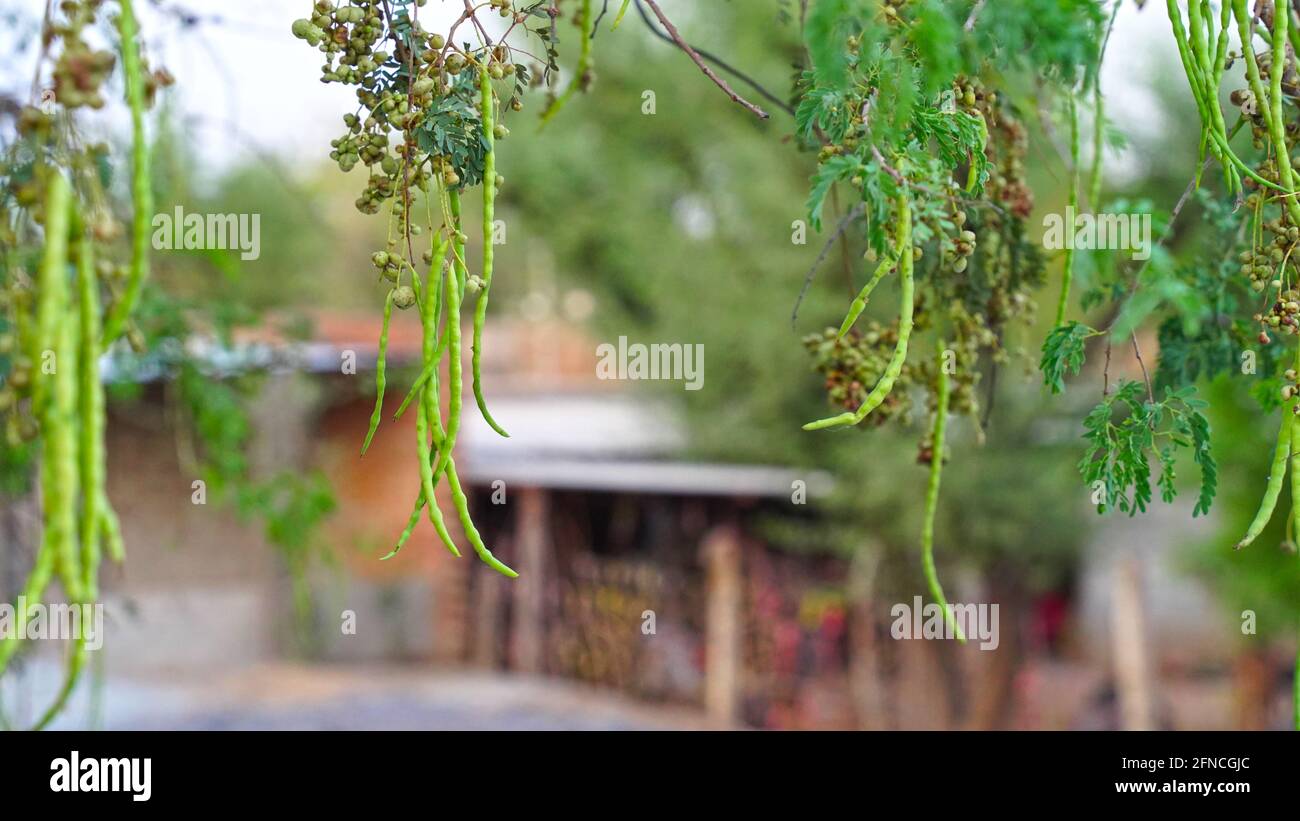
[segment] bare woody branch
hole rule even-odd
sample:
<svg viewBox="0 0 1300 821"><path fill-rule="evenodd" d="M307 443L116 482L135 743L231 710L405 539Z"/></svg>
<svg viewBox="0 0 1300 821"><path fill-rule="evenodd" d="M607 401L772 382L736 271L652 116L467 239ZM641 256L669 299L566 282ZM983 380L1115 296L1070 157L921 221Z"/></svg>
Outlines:
<svg viewBox="0 0 1300 821"><path fill-rule="evenodd" d="M680 35L675 27L662 11L655 0L643 0L650 8L676 45L689 56L702 72L730 97L735 102L741 105L762 119L766 119L770 116L766 111L745 99L732 89L726 81L719 77L701 57Z"/></svg>

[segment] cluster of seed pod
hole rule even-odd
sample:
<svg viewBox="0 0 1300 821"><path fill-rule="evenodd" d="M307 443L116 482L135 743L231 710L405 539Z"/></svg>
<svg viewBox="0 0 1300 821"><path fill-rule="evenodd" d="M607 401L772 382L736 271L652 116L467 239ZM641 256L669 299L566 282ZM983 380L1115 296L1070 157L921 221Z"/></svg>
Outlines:
<svg viewBox="0 0 1300 821"><path fill-rule="evenodd" d="M8 372L0 386L0 416L3 420L5 442L8 447L16 449L25 443L33 441L39 434L39 426L31 411L30 403L22 401L28 396L33 376L33 362L23 349L12 326L0 334L0 358L8 360L9 366ZM30 285L13 277L6 281L0 293L0 312L7 316L30 311L32 295Z"/></svg>
<svg viewBox="0 0 1300 821"><path fill-rule="evenodd" d="M828 328L825 332L807 335L802 341L813 357L815 370L825 377L825 389L832 404L850 411L858 409L884 373L898 340L897 324L886 327L872 320L862 331L855 329L840 337L834 329ZM910 389L916 380L913 365L904 364L893 389L880 406L866 418L867 425L879 426L894 418L906 418L911 408Z"/></svg>
<svg viewBox="0 0 1300 821"><path fill-rule="evenodd" d="M329 62L322 68L322 82L347 82L355 69L364 75L386 61L385 56L372 50L373 46L383 35L383 8L380 0L363 0L336 8L332 0L315 0L311 17L294 20L291 29L293 35L326 54Z"/></svg>
<svg viewBox="0 0 1300 821"><path fill-rule="evenodd" d="M881 5L881 12L884 16L887 22L894 24L901 24L900 12L911 0L882 0Z"/></svg>
<svg viewBox="0 0 1300 821"><path fill-rule="evenodd" d="M1265 247L1247 250L1240 253L1238 257L1240 274L1249 280L1251 289L1256 293L1262 293L1270 287L1274 290L1281 289L1280 269L1288 254L1300 239L1300 229L1284 224L1280 218L1265 223L1265 228L1274 234L1274 239Z"/></svg>
<svg viewBox="0 0 1300 821"><path fill-rule="evenodd" d="M1288 289L1282 292L1266 313L1254 315L1254 319L1264 327L1259 336L1259 343L1264 344L1270 343L1269 330L1295 336L1300 330L1300 293L1293 289ZM1275 283L1279 288L1281 283L1275 279Z"/></svg>
<svg viewBox="0 0 1300 821"><path fill-rule="evenodd" d="M958 207L953 214L953 221L959 232L954 240L945 238L943 245L945 259L951 266L952 271L959 274L965 272L968 266L968 260L975 253L976 243L976 233L965 228L967 217L965 212Z"/></svg>
<svg viewBox="0 0 1300 821"><path fill-rule="evenodd" d="M331 142L330 157L344 173L362 164L371 170L366 185L354 204L364 214L378 214L388 200L401 195L394 208L399 236L408 236L407 213L411 188L427 192L435 174L448 189L461 186L464 175L449 156L422 153L414 136L432 109L454 92L455 78L471 67L471 59L485 63L490 77L497 79L516 74L509 47L501 43L477 55L462 53L441 34L424 31L417 19L402 19L400 36L392 30L392 19L386 34L384 5L378 0L353 0L353 4L336 6L331 0L316 0L311 17L294 21L292 32L328 56L321 70L321 81L355 85L360 110L343 116L346 131ZM508 17L517 15L510 3L496 0L489 5ZM385 35L394 38L394 54L378 48ZM504 139L510 131L499 122L493 129L495 139ZM510 101L511 110L520 110L523 104L516 95ZM469 131L476 125L467 120L463 125ZM394 131L402 133L400 139L391 138ZM409 233L418 233L413 224ZM472 134L465 139L477 141Z"/></svg>
<svg viewBox="0 0 1300 821"><path fill-rule="evenodd" d="M1284 383L1280 389L1280 397L1283 402L1287 402L1299 396L1300 396L1300 376L1295 369L1287 369L1284 374ZM1294 414L1300 417L1300 403L1296 403L1292 408Z"/></svg>
<svg viewBox="0 0 1300 821"><path fill-rule="evenodd" d="M55 98L68 110L86 106L97 109L102 108L105 102L101 89L116 64L116 55L111 51L91 48L82 38L84 31L94 23L101 0L83 0L79 2L65 0L60 7L64 15L62 20L51 22L47 37L59 37L64 45L56 61L53 74Z"/></svg>

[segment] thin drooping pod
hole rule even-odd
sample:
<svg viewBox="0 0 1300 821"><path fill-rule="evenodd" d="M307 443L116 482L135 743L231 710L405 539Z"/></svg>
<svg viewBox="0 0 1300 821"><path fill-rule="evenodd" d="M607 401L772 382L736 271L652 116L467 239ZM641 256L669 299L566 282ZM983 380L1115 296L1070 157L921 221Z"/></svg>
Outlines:
<svg viewBox="0 0 1300 821"><path fill-rule="evenodd" d="M453 503L463 530L480 560L498 572L510 578L516 578L519 574L497 559L485 545L472 519L468 506L468 500L462 488L457 474L454 459L448 462L446 473L451 491Z"/></svg>
<svg viewBox="0 0 1300 821"><path fill-rule="evenodd" d="M864 310L874 289L879 283L894 267L901 252L901 248L896 247L880 261L872 276L852 302L848 311L838 331L838 336L842 337L847 334Z"/></svg>
<svg viewBox="0 0 1300 821"><path fill-rule="evenodd" d="M444 299L448 338L448 373L450 394L448 420L439 450L438 462L434 470L435 477L447 469L458 435L463 405L463 371L461 337L461 300L462 292L457 282L467 279L467 274L457 266L459 272L456 277L447 277ZM461 208L459 194L452 190L448 195L450 207L451 229L455 235L461 236ZM463 243L457 238L454 245L458 245L463 258Z"/></svg>
<svg viewBox="0 0 1300 821"><path fill-rule="evenodd" d="M1236 543L1235 548L1239 550L1251 544L1266 527L1272 516L1283 487L1294 433L1293 414L1289 408L1284 408L1280 427L1264 495L1259 509L1243 538Z"/></svg>
<svg viewBox="0 0 1300 821"><path fill-rule="evenodd" d="M914 285L913 278L914 258L911 239L911 214L908 196L904 191L897 198L896 246L901 250L899 258L900 288L900 312L897 345L884 373L874 388L856 411L844 413L805 424L803 430L815 430L858 424L888 396L906 361L908 344L913 324L913 313Z"/></svg>
<svg viewBox="0 0 1300 821"><path fill-rule="evenodd" d="M1070 148L1071 164L1068 189L1068 205L1072 213L1077 212L1078 206L1080 151L1080 132L1077 105L1072 95L1067 99L1067 108L1070 130ZM1061 292L1059 297L1055 321L1056 326L1064 325L1071 286L1074 263L1074 242L1065 243ZM1090 203L1090 207L1096 208L1096 203Z"/></svg>
<svg viewBox="0 0 1300 821"><path fill-rule="evenodd" d="M544 128L569 100L579 88L583 87L588 82L587 76L590 71L593 39L592 24L592 0L582 0L578 18L581 40L578 62L574 70L574 74L562 94L554 98L541 117L539 128ZM622 10L617 17L622 18ZM625 5L623 11L627 10Z"/></svg>
<svg viewBox="0 0 1300 821"><path fill-rule="evenodd" d="M423 358L424 364L420 373L412 385L403 401L393 416L394 420L400 419L412 401L423 396L423 388L435 374L441 360L440 356L435 355L436 345L430 345L426 342L428 349L424 351ZM446 240L440 233L432 257L433 261L430 275L431 283L423 293L436 292L436 299L433 307L432 320L436 328L441 313L442 287L440 274L435 283L432 271L441 271L448 248ZM421 312L422 320L426 321L428 308L417 291L418 304ZM416 276L413 280L418 286L419 280Z"/></svg>
<svg viewBox="0 0 1300 821"><path fill-rule="evenodd" d="M131 113L132 135L132 169L131 188L133 212L131 237L132 257L125 289L112 306L103 323L103 344L106 348L123 332L139 300L149 273L149 232L154 211L149 165L149 147L144 129L145 95L145 79L137 40L139 33L132 0L119 0L120 12L118 19L127 101Z"/></svg>
<svg viewBox="0 0 1300 821"><path fill-rule="evenodd" d="M30 330L29 355L34 363L43 362L48 351L58 354L62 315L68 310L66 275L72 202L72 193L66 177L54 170L50 175L46 188L44 248L37 281L38 300L34 325ZM47 494L52 490L55 498L46 495L42 500L45 522L33 567L19 597L31 607L39 604L59 565L59 542L66 530L66 520L60 486L47 477L60 475L61 467L52 463L42 474L42 491ZM52 394L55 380L43 375L33 378L32 391L34 412L43 425L53 418L48 409L58 401ZM0 638L0 675L6 670L8 663L18 648L18 639L13 631L4 631ZM68 492L75 494L75 487Z"/></svg>
<svg viewBox="0 0 1300 821"><path fill-rule="evenodd" d="M77 426L77 381L78 315L72 311L70 302L65 301L56 340L48 353L53 353L52 386L41 414L44 454L41 477L43 499L46 509L43 538L55 550L58 575L66 594L75 602L83 599L83 588L78 533L77 503L80 490Z"/></svg>
<svg viewBox="0 0 1300 821"><path fill-rule="evenodd" d="M435 366L421 391L418 413L422 413L425 430L420 436L422 444L416 455L420 462L422 493L428 506L429 519L442 542L453 555L459 557L460 553L447 529L442 511L437 502L435 491L440 472L434 469L433 461L444 446L446 435L441 422L440 393L438 370ZM422 351L426 361L439 362L444 352L443 340L449 340L452 315L448 312L444 336L439 338L438 321L450 297L444 295L457 290L454 285L455 277L450 274L435 255L436 268L431 269L424 299ZM433 445L431 449L428 438L431 434ZM439 276L433 276L435 269Z"/></svg>
<svg viewBox="0 0 1300 821"><path fill-rule="evenodd" d="M487 147L484 160L483 213L482 287L476 302L473 326L472 357L472 376L474 396L483 419L496 433L508 438L509 434L495 421L489 412L483 395L481 369L483 336L494 264L494 217L496 178L493 95L490 75L485 71L480 71L480 112L483 124L484 139Z"/></svg>
<svg viewBox="0 0 1300 821"><path fill-rule="evenodd" d="M435 253L427 285L419 288L419 277L412 277L417 289L417 301L422 323L422 354L425 366L407 398L407 403L415 396L416 408L417 457L420 476L420 489L410 517L394 548L381 559L388 560L399 553L414 531L424 510L428 505L428 516L440 540L454 556L459 557L460 552L447 529L444 518L436 500L433 460L442 446L444 435L440 419L438 369L443 351L440 342L438 327L443 305L442 290L448 277L443 265L444 255ZM440 235L437 247L445 251L448 245Z"/></svg>
<svg viewBox="0 0 1300 821"><path fill-rule="evenodd" d="M921 540L923 570L931 595L942 608L946 624L960 642L965 643L966 639L961 627L956 621L938 578L933 551L935 517L937 512L942 469L950 391L945 350L941 341L936 362L937 371L935 416L932 429L930 466L926 490L924 516Z"/></svg>
<svg viewBox="0 0 1300 821"><path fill-rule="evenodd" d="M103 389L99 371L100 309L92 243L84 234L78 241L78 311L80 347L78 363L80 432L79 457L82 482L82 506L80 522L81 558L84 575L85 598L92 601L98 598L98 569L101 558L101 509L107 502L102 493L106 472L104 451L105 417Z"/></svg>
<svg viewBox="0 0 1300 821"><path fill-rule="evenodd" d="M1232 9L1238 25L1238 34L1245 46L1242 50L1245 60L1248 85L1256 100L1257 110L1263 113L1271 145L1275 153L1288 154L1285 132L1286 128L1281 106L1281 81L1283 72L1270 72L1270 86L1264 87L1254 49L1250 45L1253 38L1253 20L1246 8L1245 0L1232 0ZM1274 36L1273 60L1277 60L1279 51L1283 54L1283 61L1273 65L1285 65L1287 15L1279 15ZM1282 188L1290 192L1294 187L1294 177L1290 163L1276 163ZM1281 198L1293 223L1300 224L1300 204L1293 195Z"/></svg>
<svg viewBox="0 0 1300 821"><path fill-rule="evenodd" d="M39 718L33 729L42 730L61 712L77 683L84 666L86 647L81 605L89 603L85 590L88 577L84 576L77 538L77 500L79 491L89 498L94 495L93 488L82 486L77 448L78 379L77 355L80 339L80 316L69 309L61 318L53 386L42 420L45 450L42 475L42 487L46 511L41 551L52 550L55 554L59 580L72 607L74 639L63 683L53 702Z"/></svg>
<svg viewBox="0 0 1300 821"><path fill-rule="evenodd" d="M1190 26L1192 33L1183 25L1182 14L1175 0L1167 0L1167 8L1177 47L1202 124L1202 140L1223 166L1229 185L1229 194L1239 194L1241 190L1240 174L1244 173L1260 185L1289 194L1290 189L1264 178L1236 155L1229 145L1229 135L1218 102L1218 90L1221 72L1209 55L1205 33L1206 20L1212 21L1214 17L1202 15L1195 2L1189 4L1189 17L1194 15L1195 23ZM1233 10L1240 26L1242 19L1241 13L1237 11L1238 0L1233 0ZM1242 50L1251 59L1251 49L1247 47ZM1247 14L1248 31L1254 27ZM1248 45L1251 41L1248 35L1242 42ZM1281 40L1285 43L1286 34L1283 28ZM1244 12L1244 0L1240 0L1240 4ZM1261 105L1266 98L1260 96Z"/></svg>
<svg viewBox="0 0 1300 821"><path fill-rule="evenodd" d="M396 289L390 289L386 296L376 363L376 398L369 425L361 450L362 456L366 453L378 428L382 415L384 397L386 386L386 363L390 324Z"/></svg>

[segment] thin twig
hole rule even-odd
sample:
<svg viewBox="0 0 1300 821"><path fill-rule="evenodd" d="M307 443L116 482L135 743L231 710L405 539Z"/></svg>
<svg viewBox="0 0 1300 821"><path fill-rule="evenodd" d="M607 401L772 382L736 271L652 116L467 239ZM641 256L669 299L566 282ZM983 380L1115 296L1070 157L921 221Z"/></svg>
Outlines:
<svg viewBox="0 0 1300 821"><path fill-rule="evenodd" d="M602 7L592 24L589 39L594 40L596 34L599 29L599 25L606 15L608 11L608 6L609 0L603 0Z"/></svg>
<svg viewBox="0 0 1300 821"><path fill-rule="evenodd" d="M825 243L813 264L807 272L802 286L793 309L791 321L793 327L797 321L798 311L815 275L837 240L847 229L850 224L864 213L866 206L862 203L857 203L838 223L835 230Z"/></svg>
<svg viewBox="0 0 1300 821"><path fill-rule="evenodd" d="M1142 272L1150 260L1150 256L1134 277L1129 289L1114 316L1105 329L1107 339L1106 346L1106 362L1103 372L1103 397L1109 393L1109 371L1111 356L1112 340L1110 332L1123 313L1123 305L1135 292ZM1165 230L1152 251L1163 247L1171 237L1174 224L1196 187L1196 177L1192 178L1178 200L1166 225ZM1207 158L1201 169L1202 173L1209 168L1212 160ZM1148 377L1147 382L1148 394L1151 395L1151 385ZM1132 341L1137 352L1137 342L1135 333ZM1143 363L1143 373L1146 378L1146 369ZM1141 363L1140 351L1138 357Z"/></svg>
<svg viewBox="0 0 1300 821"><path fill-rule="evenodd" d="M735 102L741 105L762 119L769 119L768 113L745 99L738 94L721 78L716 74L700 56L680 35L675 27L662 11L654 0L644 0L654 13L676 45L687 54L706 76L710 79ZM638 4L643 0L637 0Z"/></svg>
<svg viewBox="0 0 1300 821"><path fill-rule="evenodd" d="M987 0L977 0L968 17L964 24L963 28L966 33L972 32L975 26L979 14L982 10Z"/></svg>
<svg viewBox="0 0 1300 821"><path fill-rule="evenodd" d="M907 187L907 182L903 175L896 169L889 165L882 154L877 147L873 143L872 148L873 156L885 172L891 176L900 186Z"/></svg>
<svg viewBox="0 0 1300 821"><path fill-rule="evenodd" d="M700 57L708 61L721 70L731 75L740 81L748 85L758 94L776 107L793 116L795 112L794 108L788 103L747 74L736 68L715 54L696 46L692 46ZM653 35L666 42L676 45L675 41L669 36L662 32L646 12L643 6L637 3L636 8L643 22Z"/></svg>
<svg viewBox="0 0 1300 821"><path fill-rule="evenodd" d="M1147 391L1149 401L1154 404L1154 398L1151 381L1139 347L1136 331L1134 331L1131 336L1133 349L1138 362L1141 368Z"/></svg>

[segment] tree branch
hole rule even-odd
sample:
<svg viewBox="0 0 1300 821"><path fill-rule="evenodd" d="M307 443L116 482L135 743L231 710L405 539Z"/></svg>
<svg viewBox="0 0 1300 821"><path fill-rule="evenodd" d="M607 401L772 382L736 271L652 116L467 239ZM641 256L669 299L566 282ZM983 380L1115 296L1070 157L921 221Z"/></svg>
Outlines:
<svg viewBox="0 0 1300 821"><path fill-rule="evenodd" d="M717 75L701 57L699 53L683 39L675 27L662 11L655 0L644 0L667 31L668 35L679 48L687 54L706 76L710 79L735 102L741 105L762 119L766 119L770 116L766 111L743 98L730 87L728 83ZM638 6L643 1L637 0Z"/></svg>

